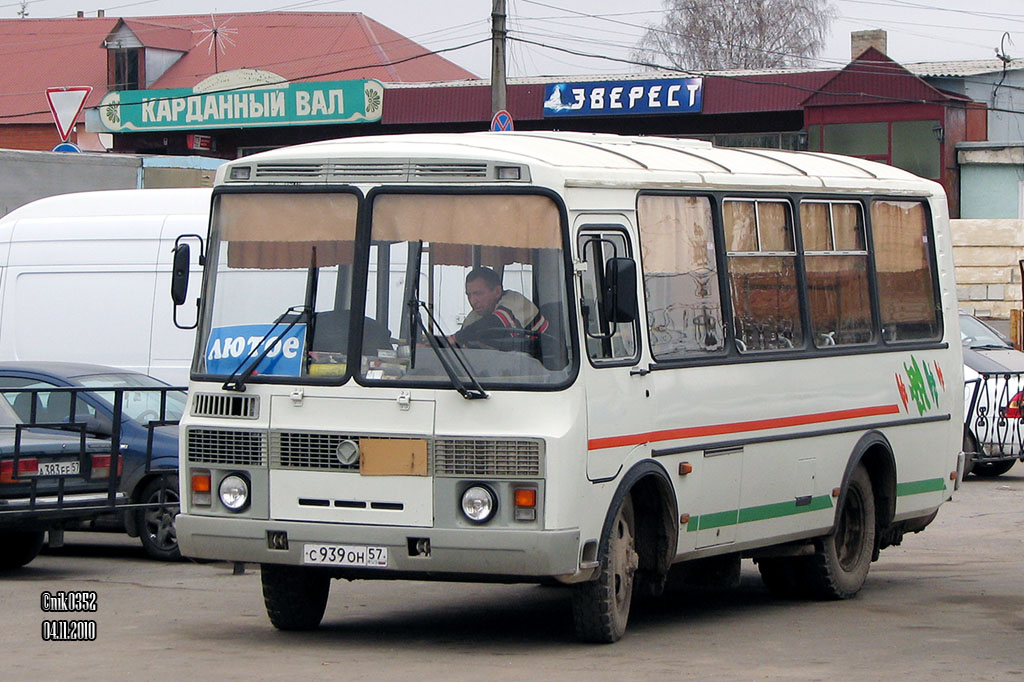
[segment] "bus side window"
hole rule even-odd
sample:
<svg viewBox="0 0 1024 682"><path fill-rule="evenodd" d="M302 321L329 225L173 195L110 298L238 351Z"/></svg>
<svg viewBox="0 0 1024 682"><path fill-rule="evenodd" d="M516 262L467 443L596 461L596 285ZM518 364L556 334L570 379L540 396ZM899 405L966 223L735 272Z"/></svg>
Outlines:
<svg viewBox="0 0 1024 682"><path fill-rule="evenodd" d="M673 195L640 195L637 205L643 262L649 338L652 355L657 362L705 357L720 354L725 351L725 328L723 323L711 205L709 198L701 196Z"/></svg>
<svg viewBox="0 0 1024 682"><path fill-rule="evenodd" d="M804 340L797 284L797 257L790 203L777 200L730 200L723 202L723 217L737 347L743 352L803 348Z"/></svg>
<svg viewBox="0 0 1024 682"><path fill-rule="evenodd" d="M611 231L588 231L580 234L579 243L580 256L587 264L587 269L582 276L582 306L585 337L588 357L595 362L631 359L635 358L637 350L636 339L636 323L612 322L604 318L599 295L608 259L631 256L624 233Z"/></svg>
<svg viewBox="0 0 1024 682"><path fill-rule="evenodd" d="M935 297L933 254L929 243L931 239L925 204L915 201L877 200L871 204L871 224L883 336L886 342L931 340L941 338L941 312Z"/></svg>
<svg viewBox="0 0 1024 682"><path fill-rule="evenodd" d="M816 347L824 348L874 342L875 338L872 319L868 278L868 258L861 205L851 202L814 200L801 202L800 209L812 340Z"/></svg>

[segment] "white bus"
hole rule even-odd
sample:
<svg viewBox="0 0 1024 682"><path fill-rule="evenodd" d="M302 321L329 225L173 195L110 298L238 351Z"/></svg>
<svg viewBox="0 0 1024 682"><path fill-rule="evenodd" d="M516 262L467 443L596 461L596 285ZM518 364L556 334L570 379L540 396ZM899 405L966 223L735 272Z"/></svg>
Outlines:
<svg viewBox="0 0 1024 682"><path fill-rule="evenodd" d="M542 132L359 137L277 150L225 164L215 186L188 413L182 421L180 547L186 556L259 563L269 619L279 629L313 629L322 621L332 578L561 582L571 587L576 631L583 640L609 642L622 637L635 591L658 594L671 579L739 576L739 560L752 557L769 589L793 597L841 599L858 593L878 552L927 526L962 478L962 366L946 200L939 186L883 164L823 154L715 148L700 141Z"/></svg>

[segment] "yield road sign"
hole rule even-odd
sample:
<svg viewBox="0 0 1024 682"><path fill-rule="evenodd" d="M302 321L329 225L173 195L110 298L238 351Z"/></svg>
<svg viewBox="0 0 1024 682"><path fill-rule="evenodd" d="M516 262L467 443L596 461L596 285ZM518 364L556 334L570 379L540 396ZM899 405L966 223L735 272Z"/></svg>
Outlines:
<svg viewBox="0 0 1024 682"><path fill-rule="evenodd" d="M84 106L87 98L93 89L89 86L73 86L71 87L54 87L46 89L47 101L62 141L67 141L76 121Z"/></svg>

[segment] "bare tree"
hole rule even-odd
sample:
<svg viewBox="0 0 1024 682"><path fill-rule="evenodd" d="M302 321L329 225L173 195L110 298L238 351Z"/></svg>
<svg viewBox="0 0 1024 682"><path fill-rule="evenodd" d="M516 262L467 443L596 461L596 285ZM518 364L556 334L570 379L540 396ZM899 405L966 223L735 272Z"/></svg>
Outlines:
<svg viewBox="0 0 1024 682"><path fill-rule="evenodd" d="M664 0L665 14L661 24L650 25L634 51L634 60L648 64L685 69L711 70L776 68L805 65L823 50L836 11L827 0Z"/></svg>

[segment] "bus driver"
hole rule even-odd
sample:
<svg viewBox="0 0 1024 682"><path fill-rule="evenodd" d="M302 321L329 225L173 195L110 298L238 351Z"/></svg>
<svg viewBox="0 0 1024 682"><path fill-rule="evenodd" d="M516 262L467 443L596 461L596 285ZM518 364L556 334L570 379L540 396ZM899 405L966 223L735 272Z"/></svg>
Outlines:
<svg viewBox="0 0 1024 682"><path fill-rule="evenodd" d="M466 294L472 310L465 319L460 331L449 337L449 341L462 346L475 342L482 342L487 345L487 340L495 338L495 330L507 329L524 330L529 334L539 334L548 330L548 322L531 301L518 292L503 289L499 275L489 267L477 267L468 274L466 280Z"/></svg>

